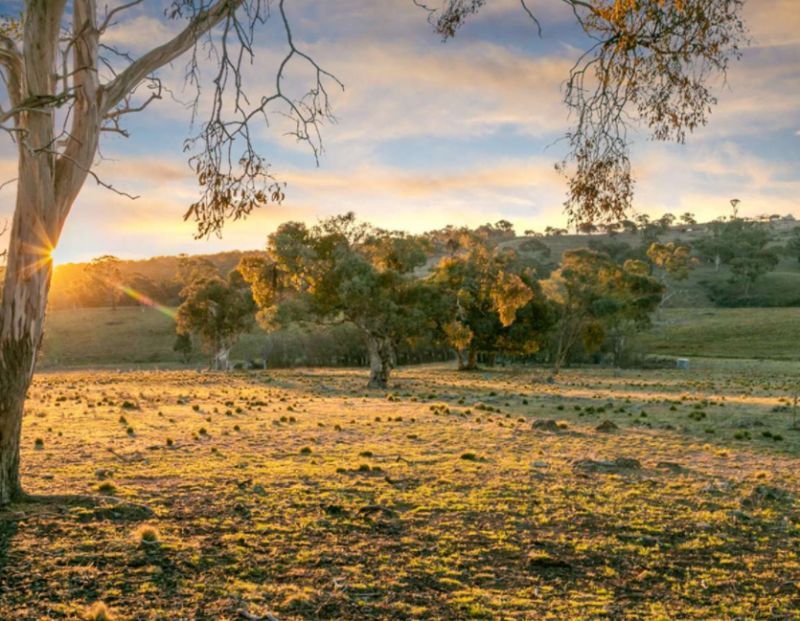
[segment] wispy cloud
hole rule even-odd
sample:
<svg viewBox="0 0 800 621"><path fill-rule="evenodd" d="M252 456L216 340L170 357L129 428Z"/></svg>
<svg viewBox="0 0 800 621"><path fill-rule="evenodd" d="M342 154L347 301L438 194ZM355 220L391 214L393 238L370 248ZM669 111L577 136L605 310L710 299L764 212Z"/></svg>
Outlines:
<svg viewBox="0 0 800 621"><path fill-rule="evenodd" d="M142 197L132 202L88 182L63 233L61 255L85 258L108 252L131 256L180 251L201 252L238 247L260 247L270 229L286 219L310 220L351 209L381 226L422 230L446 224L475 224L507 217L521 230L563 224L564 181L552 170L563 146L552 143L569 127L561 91L580 39L568 9L555 2L532 3L545 29L541 39L516 0L494 0L454 40L442 45L425 20L425 14L410 2L345 0L329 3L300 0L289 5L296 41L346 84L344 93L331 92L338 123L324 127L326 151L318 169L307 149L280 135L285 129L278 115L258 133L259 144L280 179L288 182L286 202L227 226L223 240L194 241L192 224L181 221L184 210L197 197L197 187L181 147L190 124L187 109L168 98L129 121L133 138L106 137L97 173L116 187ZM792 212L800 215L797 199L800 179L800 81L797 76L800 47L800 15L796 0L761 0L745 3L753 43L718 90L720 102L707 127L701 128L685 146L655 144L636 136L637 209L654 213L689 210L703 217L721 214L733 194L742 199L743 213ZM173 34L181 24L164 20L158 4L143 3L129 20L110 30L110 41L136 55ZM277 19L271 21L258 38L258 62L246 68L249 91L255 98L274 89L274 69L286 47ZM181 59L163 72L165 83L181 97L185 64ZM0 160L0 181L15 176L15 162L5 147ZM12 210L13 186L0 192L0 218ZM308 75L296 64L286 86L299 89Z"/></svg>

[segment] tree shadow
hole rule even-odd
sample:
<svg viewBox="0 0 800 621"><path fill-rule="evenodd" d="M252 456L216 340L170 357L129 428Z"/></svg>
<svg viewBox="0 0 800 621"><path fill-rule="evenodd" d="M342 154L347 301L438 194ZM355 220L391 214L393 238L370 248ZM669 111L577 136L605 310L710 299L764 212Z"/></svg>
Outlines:
<svg viewBox="0 0 800 621"><path fill-rule="evenodd" d="M9 563L9 555L11 548L12 541L18 530L18 520L12 516L8 517L4 515L0 518L0 579L6 574L6 568Z"/></svg>
<svg viewBox="0 0 800 621"><path fill-rule="evenodd" d="M30 516L54 511L60 513L73 512L78 520L83 522L97 520L130 521L138 521L151 518L154 514L151 509L143 505L128 502L109 496L103 496L79 494L60 494L38 495L24 493L4 512L0 513L0 524L11 518L16 521Z"/></svg>

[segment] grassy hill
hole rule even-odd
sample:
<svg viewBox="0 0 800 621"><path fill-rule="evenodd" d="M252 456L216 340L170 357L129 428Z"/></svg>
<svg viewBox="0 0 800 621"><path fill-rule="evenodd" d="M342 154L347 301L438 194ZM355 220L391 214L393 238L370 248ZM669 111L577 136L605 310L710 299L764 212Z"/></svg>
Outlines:
<svg viewBox="0 0 800 621"><path fill-rule="evenodd" d="M800 308L748 308L726 309L702 308L664 309L654 328L639 338L648 353L681 356L692 356L738 358L759 358L785 360L800 360L800 349L797 345L800 340Z"/></svg>
<svg viewBox="0 0 800 621"><path fill-rule="evenodd" d="M177 365L181 359L172 349L175 337L175 321L170 317L150 307L122 307L115 310L104 308L94 308L53 311L48 314L46 330L40 362L41 368L68 367L89 367L142 364ZM263 333L256 329L253 333L242 337L232 353L233 359L243 360L257 357ZM198 364L203 363L198 356Z"/></svg>
<svg viewBox="0 0 800 621"><path fill-rule="evenodd" d="M773 271L767 274L754 285L752 295L758 306L770 307L791 306L800 306L800 262L794 257L781 255L779 263ZM689 277L681 286L681 291L670 300L669 306L678 307L714 307L713 302L709 299L704 282L724 282L730 277L730 270L723 265L717 272L712 265L703 264L691 272ZM583 235L575 234L537 238L550 248L552 261L557 262L565 251L588 246L592 243L623 243L633 247L641 246L641 237L636 233L619 233L612 236L605 234ZM693 244L706 234L707 224L700 224L689 228L674 228L662 234L660 238L662 242L673 242ZM797 223L793 221L778 221L771 224L773 240L770 245L780 247L784 246ZM516 249L529 237L518 237L501 245Z"/></svg>

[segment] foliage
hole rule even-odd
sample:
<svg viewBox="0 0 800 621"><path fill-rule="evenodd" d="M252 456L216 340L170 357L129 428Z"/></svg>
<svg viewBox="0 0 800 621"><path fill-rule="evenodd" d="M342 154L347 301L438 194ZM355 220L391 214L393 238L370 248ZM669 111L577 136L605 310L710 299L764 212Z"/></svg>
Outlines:
<svg viewBox="0 0 800 621"><path fill-rule="evenodd" d="M293 322L326 324L348 322L359 328L365 338L371 360L370 386L384 387L395 359L397 346L431 331L431 306L435 306L435 292L413 275L414 271L426 262L427 256L424 240L403 233L381 230L357 221L353 212L327 219L312 228L297 222L283 223L268 239L266 255L243 260L238 269L252 288L253 296L259 308L259 320L266 328L284 326Z"/></svg>
<svg viewBox="0 0 800 621"><path fill-rule="evenodd" d="M121 289L124 285L121 281L121 274L119 266L121 260L112 255L105 255L95 258L88 266L86 272L89 281L89 285L92 289L103 292L104 296L108 300L108 304L112 309L116 309L119 300L121 296Z"/></svg>
<svg viewBox="0 0 800 621"><path fill-rule="evenodd" d="M785 252L800 262L800 226L795 226L792 230L790 237L785 246Z"/></svg>
<svg viewBox="0 0 800 621"><path fill-rule="evenodd" d="M726 264L730 269L731 274L726 286L719 283L709 283L708 288L711 295L725 305L730 305L723 300L735 298L746 300L750 297L753 285L768 272L775 268L779 260L776 250L769 247L772 237L771 229L765 224L735 217L728 220L719 220L711 224L708 233L695 244L705 259L713 261L716 269Z"/></svg>
<svg viewBox="0 0 800 621"><path fill-rule="evenodd" d="M187 332L178 332L176 335L175 341L173 345L173 351L179 354L182 362L186 363L190 362L194 351L194 347L191 334Z"/></svg>
<svg viewBox="0 0 800 621"><path fill-rule="evenodd" d="M543 333L548 327L546 321L536 326L533 321L542 317L541 307L543 300L537 294L536 273L530 262L512 250L496 248L478 236L463 236L461 250L451 256L441 259L430 279L445 297L447 319L444 323L445 336L458 353L460 369L475 369L479 353L495 354L504 350L531 353L538 349ZM513 339L509 333L516 324L518 313L528 306L535 306L536 310L529 309L525 316L527 320L513 329Z"/></svg>
<svg viewBox="0 0 800 621"><path fill-rule="evenodd" d="M182 293L185 299L178 309L176 319L176 330L178 334L190 335L195 334L212 355L212 368L219 370L227 369L229 353L239 336L251 328L254 321L255 306L249 290L243 286L235 271L226 279L216 276L202 276L191 282L185 287Z"/></svg>
<svg viewBox="0 0 800 621"><path fill-rule="evenodd" d="M620 266L607 255L587 249L580 249L565 252L561 265L542 285L543 291L556 307L558 315L558 322L554 338L554 371L558 372L576 346L580 344L587 353L599 351L608 335L619 342L627 334L648 324L650 315L660 303L663 289L659 282L647 275L647 267L638 261L632 260ZM615 355L620 347L618 342L614 347Z"/></svg>
<svg viewBox="0 0 800 621"><path fill-rule="evenodd" d="M662 300L662 304L678 293L677 283L687 280L691 271L697 266L698 262L697 258L692 256L691 249L687 246L672 242L663 243L653 242L647 250L647 256L654 268L658 272L665 287L665 294Z"/></svg>

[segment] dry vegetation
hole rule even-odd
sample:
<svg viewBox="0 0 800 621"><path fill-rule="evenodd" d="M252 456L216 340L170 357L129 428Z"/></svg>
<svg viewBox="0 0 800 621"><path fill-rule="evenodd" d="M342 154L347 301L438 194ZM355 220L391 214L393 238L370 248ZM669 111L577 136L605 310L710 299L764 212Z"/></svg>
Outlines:
<svg viewBox="0 0 800 621"><path fill-rule="evenodd" d="M92 617L132 620L188 619L795 619L800 612L800 473L800 431L792 430L792 398L797 369L790 363L765 363L748 368L716 364L689 372L568 371L556 385L532 381L532 372L507 370L459 374L443 367L422 367L398 371L392 394L364 393L364 372L320 370L228 375L188 372L68 372L38 375L33 388L23 431L24 482L29 492L41 495L84 493L14 506L2 514L0 548L0 619L77 619L91 609Z"/></svg>

